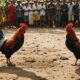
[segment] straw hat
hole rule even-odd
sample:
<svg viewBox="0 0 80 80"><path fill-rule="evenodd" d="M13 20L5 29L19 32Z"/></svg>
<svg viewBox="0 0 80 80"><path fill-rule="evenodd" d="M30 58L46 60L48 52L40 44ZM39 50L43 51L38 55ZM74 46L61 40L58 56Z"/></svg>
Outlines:
<svg viewBox="0 0 80 80"><path fill-rule="evenodd" d="M33 3L33 1L28 2L31 3Z"/></svg>
<svg viewBox="0 0 80 80"><path fill-rule="evenodd" d="M41 0L40 0L41 3L45 1Z"/></svg>
<svg viewBox="0 0 80 80"><path fill-rule="evenodd" d="M17 0L17 2L22 2L19 0Z"/></svg>
<svg viewBox="0 0 80 80"><path fill-rule="evenodd" d="M28 1L25 1L25 3L28 3Z"/></svg>
<svg viewBox="0 0 80 80"><path fill-rule="evenodd" d="M22 2L22 4L25 4L25 2Z"/></svg>

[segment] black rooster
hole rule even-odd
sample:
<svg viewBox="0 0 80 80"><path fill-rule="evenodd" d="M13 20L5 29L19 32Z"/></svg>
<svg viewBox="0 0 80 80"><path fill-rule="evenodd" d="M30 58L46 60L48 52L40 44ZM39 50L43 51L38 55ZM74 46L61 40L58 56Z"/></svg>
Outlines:
<svg viewBox="0 0 80 80"><path fill-rule="evenodd" d="M69 50L73 53L76 59L75 65L77 65L78 58L79 60L80 58L80 42L78 38L75 33L75 32L72 27L74 26L72 25L74 24L71 23L67 24L66 29L67 34L66 37L66 45Z"/></svg>

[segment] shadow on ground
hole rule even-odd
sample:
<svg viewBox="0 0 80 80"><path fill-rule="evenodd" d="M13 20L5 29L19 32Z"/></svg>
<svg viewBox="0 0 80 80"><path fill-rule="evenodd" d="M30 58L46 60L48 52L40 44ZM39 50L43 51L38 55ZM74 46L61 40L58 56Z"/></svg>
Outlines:
<svg viewBox="0 0 80 80"><path fill-rule="evenodd" d="M80 65L76 67L78 68L75 70L75 72L76 74L80 76Z"/></svg>
<svg viewBox="0 0 80 80"><path fill-rule="evenodd" d="M47 79L40 76L37 76L34 72L23 70L22 68L16 67L10 67L2 66L4 67L0 67L0 73L4 73L15 74L19 77L23 77L30 78L32 80L47 80Z"/></svg>

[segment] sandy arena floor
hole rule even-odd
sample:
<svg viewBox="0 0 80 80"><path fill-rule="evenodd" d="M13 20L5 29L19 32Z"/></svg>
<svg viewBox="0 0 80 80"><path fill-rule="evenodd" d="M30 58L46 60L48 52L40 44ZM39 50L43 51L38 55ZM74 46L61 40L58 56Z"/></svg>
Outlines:
<svg viewBox="0 0 80 80"><path fill-rule="evenodd" d="M71 65L75 63L75 58L73 54L66 48L65 43L65 36L66 34L65 29L44 29L46 28L42 29L38 28L39 29L35 28L37 29L32 28L34 29L28 29L28 30L25 35L25 42L23 46L19 51L12 55L11 59L14 64L15 62L16 66L14 67L7 67L6 64L6 60L3 54L0 54L0 80L80 80L80 66L74 66ZM15 30L10 30L6 29L5 31L4 29L5 36L10 37L13 33L14 35ZM80 34L79 29L76 29L77 35L80 35ZM80 61L78 61L78 65L80 64Z"/></svg>

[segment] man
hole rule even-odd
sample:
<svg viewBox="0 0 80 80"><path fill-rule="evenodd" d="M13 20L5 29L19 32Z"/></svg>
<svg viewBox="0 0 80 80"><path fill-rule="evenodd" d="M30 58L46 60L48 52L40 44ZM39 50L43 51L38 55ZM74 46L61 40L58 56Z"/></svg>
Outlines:
<svg viewBox="0 0 80 80"><path fill-rule="evenodd" d="M29 4L29 26L32 27L33 27L33 1L30 1Z"/></svg>
<svg viewBox="0 0 80 80"><path fill-rule="evenodd" d="M46 22L45 24L45 13L46 7L43 1L44 0L41 0L40 3L40 26L45 26Z"/></svg>
<svg viewBox="0 0 80 80"><path fill-rule="evenodd" d="M74 5L75 4L71 1L73 0L70 0L68 4L69 11L68 12L68 18L69 20L67 21L72 22L73 20L73 14L72 9Z"/></svg>
<svg viewBox="0 0 80 80"><path fill-rule="evenodd" d="M63 0L62 8L62 12L61 21L61 26L65 26L68 22L68 5L67 5L65 0Z"/></svg>
<svg viewBox="0 0 80 80"><path fill-rule="evenodd" d="M26 1L24 7L23 6L24 12L24 21L28 26L29 24L29 5L28 1Z"/></svg>
<svg viewBox="0 0 80 80"><path fill-rule="evenodd" d="M19 0L17 0L16 13L16 24L18 28L19 26L19 24L23 22L24 22L24 12L23 8L21 4L21 1Z"/></svg>
<svg viewBox="0 0 80 80"><path fill-rule="evenodd" d="M40 14L39 16L40 9L38 3L38 1L36 0L34 1L33 10L34 8L33 17L34 23L34 27L39 27L40 21Z"/></svg>
<svg viewBox="0 0 80 80"><path fill-rule="evenodd" d="M4 8L6 19L6 26L10 25L9 24L9 18L8 20L9 16L9 5L10 3L6 1L5 4L5 8Z"/></svg>
<svg viewBox="0 0 80 80"><path fill-rule="evenodd" d="M56 7L54 3L53 5L53 0L50 0L50 3L48 5L48 16L49 24L48 22L49 26L49 27L53 27L53 22L55 25L55 13Z"/></svg>
<svg viewBox="0 0 80 80"><path fill-rule="evenodd" d="M48 0L46 0L45 3L46 10L45 11L45 17L46 27L48 27L48 4L49 4Z"/></svg>
<svg viewBox="0 0 80 80"><path fill-rule="evenodd" d="M56 26L59 27L61 26L61 20L62 8L60 2L60 0L58 0L56 4Z"/></svg>
<svg viewBox="0 0 80 80"><path fill-rule="evenodd" d="M9 28L13 28L14 24L15 16L15 10L16 12L15 7L13 0L12 0L8 8L10 9L8 9L9 13L8 11L9 24Z"/></svg>
<svg viewBox="0 0 80 80"><path fill-rule="evenodd" d="M75 4L72 9L73 13L74 20L74 24L75 26L77 22L79 26L79 5L78 0L75 2Z"/></svg>

